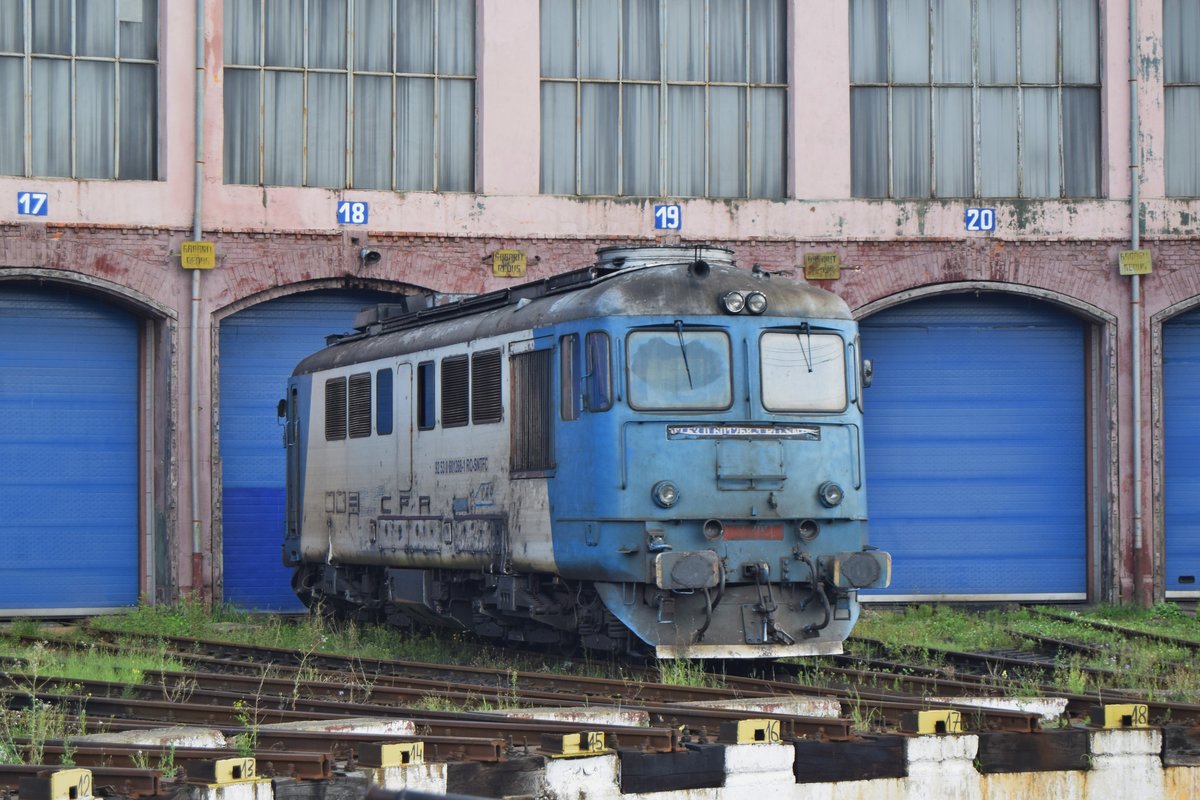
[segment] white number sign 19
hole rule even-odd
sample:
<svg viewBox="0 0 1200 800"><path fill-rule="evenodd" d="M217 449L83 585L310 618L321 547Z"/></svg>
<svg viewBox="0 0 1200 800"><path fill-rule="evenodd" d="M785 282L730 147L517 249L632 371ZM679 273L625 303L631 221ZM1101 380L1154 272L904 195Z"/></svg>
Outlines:
<svg viewBox="0 0 1200 800"><path fill-rule="evenodd" d="M656 229L679 230L682 226L682 221L681 206L674 204L662 204L654 206L654 220Z"/></svg>

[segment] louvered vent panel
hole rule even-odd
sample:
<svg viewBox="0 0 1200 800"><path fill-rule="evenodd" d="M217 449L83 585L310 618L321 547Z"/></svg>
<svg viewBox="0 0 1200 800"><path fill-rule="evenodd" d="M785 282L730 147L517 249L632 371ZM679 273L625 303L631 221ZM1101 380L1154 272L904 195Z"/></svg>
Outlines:
<svg viewBox="0 0 1200 800"><path fill-rule="evenodd" d="M472 384L472 424L500 422L502 417L501 374L501 354L498 349L474 354L472 358L471 378Z"/></svg>
<svg viewBox="0 0 1200 800"><path fill-rule="evenodd" d="M442 424L444 428L464 426L469 422L469 394L468 375L469 365L467 357L463 355L444 359L442 363L441 388L441 408Z"/></svg>
<svg viewBox="0 0 1200 800"><path fill-rule="evenodd" d="M371 397L371 373L362 373L349 376L349 438L362 438L369 437L372 431L371 414L372 410Z"/></svg>
<svg viewBox="0 0 1200 800"><path fill-rule="evenodd" d="M512 472L538 472L553 468L551 397L551 350L542 350L512 356L511 363L512 426L511 431Z"/></svg>
<svg viewBox="0 0 1200 800"><path fill-rule="evenodd" d="M346 378L334 378L326 381L325 388L325 439L330 440L338 440L346 438Z"/></svg>

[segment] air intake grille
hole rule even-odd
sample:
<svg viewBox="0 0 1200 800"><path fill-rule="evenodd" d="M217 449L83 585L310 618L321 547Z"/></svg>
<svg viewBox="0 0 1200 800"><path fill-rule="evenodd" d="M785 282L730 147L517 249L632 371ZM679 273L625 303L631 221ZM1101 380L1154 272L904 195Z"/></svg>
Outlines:
<svg viewBox="0 0 1200 800"><path fill-rule="evenodd" d="M362 438L371 436L372 429L371 377L370 373L362 373L349 376L349 438Z"/></svg>
<svg viewBox="0 0 1200 800"><path fill-rule="evenodd" d="M501 354L499 350L492 350L484 352L476 353L472 356L471 378L472 382L472 424L500 422L502 418L501 373Z"/></svg>
<svg viewBox="0 0 1200 800"><path fill-rule="evenodd" d="M336 378L325 381L325 439L330 440L338 440L346 438L347 425L346 414L347 409L346 384L346 378Z"/></svg>
<svg viewBox="0 0 1200 800"><path fill-rule="evenodd" d="M522 472L540 472L553 468L551 378L552 350L541 350L516 355L511 358L512 405L511 416L511 468L514 474Z"/></svg>
<svg viewBox="0 0 1200 800"><path fill-rule="evenodd" d="M441 388L441 408L442 424L444 428L463 426L467 425L469 417L469 388L468 377L469 365L467 357L463 355L444 359L442 363Z"/></svg>

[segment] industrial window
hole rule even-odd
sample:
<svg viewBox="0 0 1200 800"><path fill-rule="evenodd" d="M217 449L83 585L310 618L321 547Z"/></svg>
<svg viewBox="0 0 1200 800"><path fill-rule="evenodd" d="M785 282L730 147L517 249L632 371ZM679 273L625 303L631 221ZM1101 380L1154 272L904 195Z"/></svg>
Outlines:
<svg viewBox="0 0 1200 800"><path fill-rule="evenodd" d="M371 373L361 373L349 376L349 418L348 429L350 438L364 438L372 435Z"/></svg>
<svg viewBox="0 0 1200 800"><path fill-rule="evenodd" d="M325 440L338 440L345 439L347 434L347 386L346 377L327 380L325 384Z"/></svg>
<svg viewBox="0 0 1200 800"><path fill-rule="evenodd" d="M469 363L466 355L445 358L441 362L441 423L444 428L466 426L469 418Z"/></svg>
<svg viewBox="0 0 1200 800"><path fill-rule="evenodd" d="M538 350L512 356L510 360L511 370L511 469L514 477L535 474L539 475L554 467L552 434L553 410L551 394L552 350Z"/></svg>
<svg viewBox="0 0 1200 800"><path fill-rule="evenodd" d="M379 370L376 374L376 432L380 435L390 435L393 430L393 371L388 368Z"/></svg>
<svg viewBox="0 0 1200 800"><path fill-rule="evenodd" d="M578 418L581 408L581 396L579 387L581 382L581 366L579 352L579 334L567 334L560 339L560 415L563 420L570 421Z"/></svg>
<svg viewBox="0 0 1200 800"><path fill-rule="evenodd" d="M224 0L225 183L237 184L436 191L470 191L474 190L475 42L475 0L289 0Z"/></svg>
<svg viewBox="0 0 1200 800"><path fill-rule="evenodd" d="M1165 92L1165 154L1166 192L1169 197L1200 197L1200 137L1195 136L1200 127L1200 50L1195 43L1200 42L1200 3L1196 0L1164 0L1163 51Z"/></svg>
<svg viewBox="0 0 1200 800"><path fill-rule="evenodd" d="M423 362L418 365L417 374L417 414L418 430L429 430L434 428L436 424L435 399L435 362Z"/></svg>
<svg viewBox="0 0 1200 800"><path fill-rule="evenodd" d="M602 331L592 331L587 334L585 342L586 360L586 399L588 409L594 412L605 411L612 407L611 365L610 342L608 334Z"/></svg>
<svg viewBox="0 0 1200 800"><path fill-rule="evenodd" d="M856 197L1096 197L1100 191L1100 79L1099 12L1097 0L850 0L852 193Z"/></svg>
<svg viewBox="0 0 1200 800"><path fill-rule="evenodd" d="M502 416L501 373L501 352L497 349L473 354L471 360L471 420L472 424L501 422Z"/></svg>
<svg viewBox="0 0 1200 800"><path fill-rule="evenodd" d="M597 195L744 197L783 197L785 192L787 110L786 3L776 0L541 0L541 93L542 125L541 192L554 194Z"/></svg>
<svg viewBox="0 0 1200 800"><path fill-rule="evenodd" d="M156 0L129 0L102 2L91 0L5 0L0 3L0 149L0 174L33 177L65 177L83 179L157 180L158 176L158 69L157 58L158 4Z"/></svg>

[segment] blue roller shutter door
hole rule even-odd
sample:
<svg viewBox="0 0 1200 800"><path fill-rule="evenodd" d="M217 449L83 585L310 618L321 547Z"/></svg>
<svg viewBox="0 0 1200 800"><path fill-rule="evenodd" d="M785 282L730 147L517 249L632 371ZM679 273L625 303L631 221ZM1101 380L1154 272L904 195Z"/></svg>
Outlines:
<svg viewBox="0 0 1200 800"><path fill-rule="evenodd" d="M874 384L866 393L865 435L871 543L894 554L894 581L885 595L1031 597L1084 597L1086 593L1086 509L1083 326L1079 320L1047 304L1010 296L952 295L913 302L876 314L862 323L863 356L874 361Z"/></svg>
<svg viewBox="0 0 1200 800"><path fill-rule="evenodd" d="M1165 569L1166 591L1172 593L1180 592L1194 595L1200 591L1200 312L1190 312L1163 325L1164 399Z"/></svg>
<svg viewBox="0 0 1200 800"><path fill-rule="evenodd" d="M0 544L0 610L13 613L105 609L135 605L138 599L138 373L139 327L136 317L97 298L66 289L44 289L6 284L0 287Z"/></svg>
<svg viewBox="0 0 1200 800"><path fill-rule="evenodd" d="M285 396L287 380L299 360L324 346L327 334L349 332L359 309L390 297L370 292L323 291L295 295L262 303L223 319L220 325L220 440L222 475L222 513L224 600L242 607L260 610L303 611L290 587L291 570L282 566L281 551L284 528L285 456L282 444L282 428L276 417L277 403Z"/></svg>

